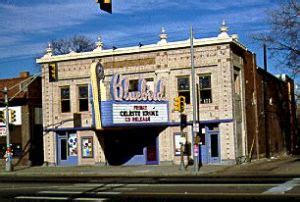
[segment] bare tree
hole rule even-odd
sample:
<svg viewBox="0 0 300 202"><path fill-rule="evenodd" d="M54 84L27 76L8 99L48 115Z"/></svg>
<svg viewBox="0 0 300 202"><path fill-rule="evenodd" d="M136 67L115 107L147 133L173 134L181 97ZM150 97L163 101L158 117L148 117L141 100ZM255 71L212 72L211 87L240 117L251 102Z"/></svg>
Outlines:
<svg viewBox="0 0 300 202"><path fill-rule="evenodd" d="M72 51L79 53L80 52L85 52L93 50L95 48L95 44L93 41L86 37L84 36L76 35L68 39L59 39L53 40L50 42L53 49L53 54L56 55L60 55L69 53Z"/></svg>
<svg viewBox="0 0 300 202"><path fill-rule="evenodd" d="M282 3L279 8L271 11L268 19L271 29L268 33L260 34L253 36L254 39L266 44L271 53L270 57L276 60L280 66L280 68L284 68L288 70L292 77L296 77L300 72L300 61L299 57L300 53L299 41L300 25L300 5L298 0L286 0L285 3Z"/></svg>

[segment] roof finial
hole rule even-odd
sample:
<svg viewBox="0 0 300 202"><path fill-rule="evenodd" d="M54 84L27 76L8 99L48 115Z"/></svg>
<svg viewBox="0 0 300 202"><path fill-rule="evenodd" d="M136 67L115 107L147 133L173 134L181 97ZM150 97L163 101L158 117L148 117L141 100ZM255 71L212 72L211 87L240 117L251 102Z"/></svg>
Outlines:
<svg viewBox="0 0 300 202"><path fill-rule="evenodd" d="M103 44L101 35L98 35L96 45L96 49L95 47L94 51L102 50L103 48Z"/></svg>
<svg viewBox="0 0 300 202"><path fill-rule="evenodd" d="M160 40L158 43L158 44L162 44L167 43L167 36L168 36L166 32L164 27L161 28L161 33L159 34Z"/></svg>
<svg viewBox="0 0 300 202"><path fill-rule="evenodd" d="M46 56L51 57L53 54L53 49L50 42L49 41L48 46L46 49L46 54L43 56Z"/></svg>
<svg viewBox="0 0 300 202"><path fill-rule="evenodd" d="M227 28L226 23L224 19L223 18L222 24L220 28L220 35L219 33L218 37L223 38L228 38L229 36L227 32L228 32L228 26Z"/></svg>

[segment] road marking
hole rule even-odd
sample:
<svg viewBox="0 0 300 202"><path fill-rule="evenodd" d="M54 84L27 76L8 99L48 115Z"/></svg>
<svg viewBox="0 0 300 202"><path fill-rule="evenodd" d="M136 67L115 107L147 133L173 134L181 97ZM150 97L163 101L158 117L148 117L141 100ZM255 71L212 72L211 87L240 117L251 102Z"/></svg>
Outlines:
<svg viewBox="0 0 300 202"><path fill-rule="evenodd" d="M102 187L98 187L100 188L94 187L59 187L56 189L61 190L70 190L79 191L81 190L85 192L91 190L103 191L102 190L104 191L110 188Z"/></svg>
<svg viewBox="0 0 300 202"><path fill-rule="evenodd" d="M19 197L15 197L14 199L19 200L70 200L70 198L66 197L48 197L44 196L46 197L40 196L17 196ZM106 201L109 199L105 198L76 198L72 199L72 201Z"/></svg>
<svg viewBox="0 0 300 202"><path fill-rule="evenodd" d="M56 190L58 191L41 191L37 193L44 194L82 194L82 192L76 191L62 191Z"/></svg>
<svg viewBox="0 0 300 202"><path fill-rule="evenodd" d="M218 186L219 187L251 187L255 185L257 187L266 187L266 186L270 187L278 185L279 184L161 184L158 186L163 187L207 187L209 186L214 187ZM155 184L127 184L127 187L157 187L157 185Z"/></svg>
<svg viewBox="0 0 300 202"><path fill-rule="evenodd" d="M119 195L122 193L120 192L95 192L99 195Z"/></svg>
<svg viewBox="0 0 300 202"><path fill-rule="evenodd" d="M61 191L57 190L59 191L41 191L37 193L42 194L65 194L63 195L70 194L81 194L84 192L72 191ZM120 192L108 192L110 191L98 192L96 189L95 191L87 192L90 193L95 193L101 195L106 194L113 195L117 195L122 193Z"/></svg>
<svg viewBox="0 0 300 202"><path fill-rule="evenodd" d="M19 197L15 197L14 199L21 200L27 199L34 200L69 200L69 198L65 197L50 197L34 196L17 196Z"/></svg>
<svg viewBox="0 0 300 202"><path fill-rule="evenodd" d="M105 186L105 184L93 183L83 184L85 183L78 183L73 185L75 186L90 187L96 187L101 186Z"/></svg>
<svg viewBox="0 0 300 202"><path fill-rule="evenodd" d="M127 187L116 187L118 188L114 188L114 190L121 191L133 191L137 189L138 188L135 188L131 187L133 188Z"/></svg>
<svg viewBox="0 0 300 202"><path fill-rule="evenodd" d="M74 198L76 199L72 199L72 201L106 201L109 199L105 198Z"/></svg>
<svg viewBox="0 0 300 202"><path fill-rule="evenodd" d="M284 193L292 189L299 184L300 184L300 178L295 178L291 180L279 185L275 187L271 188L261 194L286 194Z"/></svg>
<svg viewBox="0 0 300 202"><path fill-rule="evenodd" d="M113 187L111 188L115 187L119 187L126 186L126 184L106 184L105 187Z"/></svg>

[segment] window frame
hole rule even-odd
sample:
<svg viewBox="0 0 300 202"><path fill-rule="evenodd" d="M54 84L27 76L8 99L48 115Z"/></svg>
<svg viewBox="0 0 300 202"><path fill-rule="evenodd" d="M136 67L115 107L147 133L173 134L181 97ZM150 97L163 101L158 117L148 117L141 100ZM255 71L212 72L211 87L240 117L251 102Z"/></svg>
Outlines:
<svg viewBox="0 0 300 202"><path fill-rule="evenodd" d="M234 94L237 95L241 95L241 72L239 68L235 66L234 67L233 74L233 78Z"/></svg>
<svg viewBox="0 0 300 202"><path fill-rule="evenodd" d="M78 98L77 96L78 104L78 111L81 112L88 112L89 110L89 88L88 84L81 84L77 86ZM86 97L81 97L80 91L80 87L81 89L82 87L86 87L87 89L87 93ZM86 110L81 110L81 102L82 100L86 100L87 108Z"/></svg>
<svg viewBox="0 0 300 202"><path fill-rule="evenodd" d="M174 152L174 156L181 156L181 146L180 142L182 137L182 134L180 132L176 132L174 133L173 134L173 142Z"/></svg>
<svg viewBox="0 0 300 202"><path fill-rule="evenodd" d="M86 159L94 158L94 141L93 136L83 136L85 137L81 137L81 158ZM91 140L91 154L88 156L84 156L84 154L83 149L84 151L84 144L83 146L84 140Z"/></svg>
<svg viewBox="0 0 300 202"><path fill-rule="evenodd" d="M138 90L139 79L130 79L128 82L128 92L137 92ZM131 88L131 83L134 82L135 82L134 87L134 89Z"/></svg>
<svg viewBox="0 0 300 202"><path fill-rule="evenodd" d="M184 76L178 76L177 79L177 88L178 96L184 96L186 99L186 104L190 104L191 102L191 90L190 85L191 87L190 82L190 76L186 75ZM179 86L179 79L185 79L185 77L188 81L188 90L184 89L180 89ZM183 93L183 94L187 93L188 97L187 96L180 94Z"/></svg>
<svg viewBox="0 0 300 202"><path fill-rule="evenodd" d="M70 86L61 86L60 89L60 101L61 113L70 113L71 111L71 97L70 99L71 95L70 96L71 92ZM62 92L63 89L68 89L69 91L68 99L64 98L63 99ZM68 106L69 110L67 111L63 111L63 102L65 102L68 101Z"/></svg>
<svg viewBox="0 0 300 202"><path fill-rule="evenodd" d="M147 77L149 78L145 78L147 89L145 90L151 90L153 93L155 91L154 78L152 77ZM149 83L149 82L152 82L150 86Z"/></svg>
<svg viewBox="0 0 300 202"><path fill-rule="evenodd" d="M200 74L198 75L199 81L199 103L202 104L209 104L213 103L212 87L212 81L211 77L212 77L211 73L206 73L204 74ZM205 92L209 91L210 93L210 99L209 97L210 101L208 102L204 102L201 96L201 91L203 92L207 91ZM209 77L209 85L210 83L209 87L203 88L202 87L201 77Z"/></svg>

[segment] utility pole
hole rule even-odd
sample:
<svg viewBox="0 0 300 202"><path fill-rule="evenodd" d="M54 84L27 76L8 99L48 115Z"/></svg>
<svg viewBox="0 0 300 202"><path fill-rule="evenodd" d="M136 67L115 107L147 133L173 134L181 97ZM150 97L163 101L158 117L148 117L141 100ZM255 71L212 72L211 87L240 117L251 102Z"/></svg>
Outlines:
<svg viewBox="0 0 300 202"><path fill-rule="evenodd" d="M267 105L267 92L266 75L268 70L267 69L267 51L266 44L263 45L264 61L264 65L263 88L263 96L264 120L265 135L266 151L266 158L270 158L270 146L269 142L270 142L269 138L268 129Z"/></svg>
<svg viewBox="0 0 300 202"><path fill-rule="evenodd" d="M198 158L197 160L198 154L195 154L195 146L199 147L198 146L197 144L196 146L194 141L196 136L196 130L195 132L196 124L196 109L195 84L195 74L194 59L194 55L193 38L193 29L191 26L190 31L190 44L191 62L191 68L192 86L192 95L193 113L193 118L192 135L193 154L194 164L194 171L197 172L198 170Z"/></svg>
<svg viewBox="0 0 300 202"><path fill-rule="evenodd" d="M5 120L6 124L6 142L7 146L6 151L6 165L5 170L9 172L13 171L12 159L12 155L10 141L9 121L9 116L8 99L8 90L6 86L5 87L3 91L5 99L6 116Z"/></svg>

